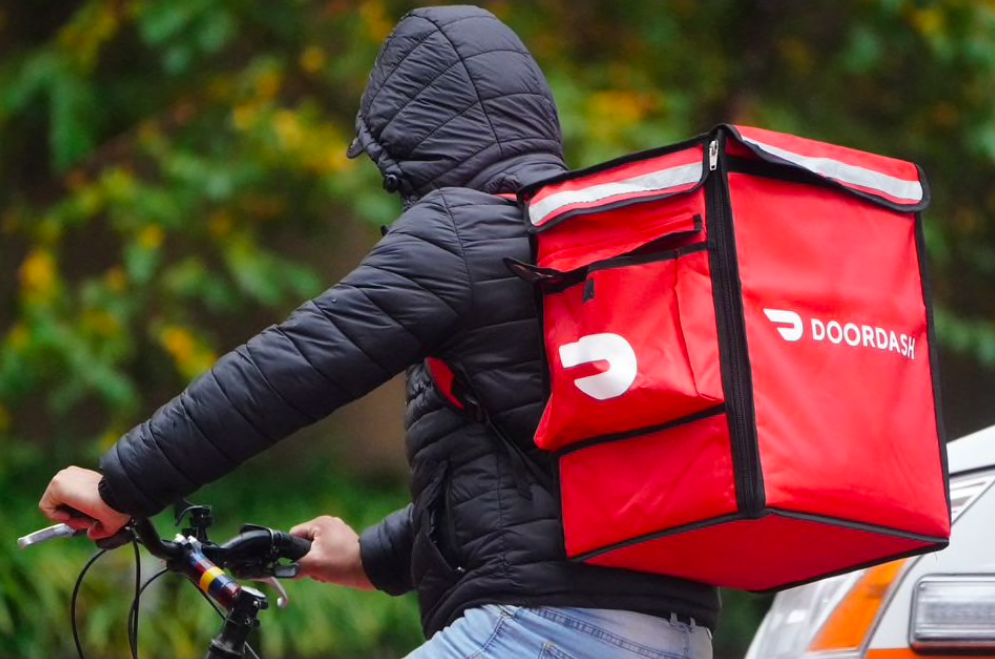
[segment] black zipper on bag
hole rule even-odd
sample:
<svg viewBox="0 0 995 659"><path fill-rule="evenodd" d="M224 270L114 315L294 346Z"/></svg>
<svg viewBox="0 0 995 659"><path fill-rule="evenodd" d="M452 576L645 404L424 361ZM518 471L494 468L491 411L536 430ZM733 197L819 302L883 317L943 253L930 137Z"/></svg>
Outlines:
<svg viewBox="0 0 995 659"><path fill-rule="evenodd" d="M760 516L766 505L755 424L755 413L752 392L752 376L748 356L741 288L736 257L734 232L731 220L731 203L728 197L726 166L721 152L723 134L718 132L708 144L708 166L710 171L706 185L706 213L720 358L726 401L737 501L740 512L750 517Z"/></svg>

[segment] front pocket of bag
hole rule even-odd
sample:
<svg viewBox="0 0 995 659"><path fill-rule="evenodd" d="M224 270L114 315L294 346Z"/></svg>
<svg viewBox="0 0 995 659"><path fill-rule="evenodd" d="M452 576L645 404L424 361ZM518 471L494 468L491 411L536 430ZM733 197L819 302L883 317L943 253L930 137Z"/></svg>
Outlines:
<svg viewBox="0 0 995 659"><path fill-rule="evenodd" d="M702 245L647 257L618 259L590 269L586 280L544 298L545 346L550 369L550 396L535 440L543 448L556 451L580 440L656 427L700 412L719 404L723 400L714 307L707 253Z"/></svg>
<svg viewBox="0 0 995 659"><path fill-rule="evenodd" d="M699 418L632 438L581 445L560 455L558 463L561 500L567 555L574 558L632 544L637 539L644 539L684 526L692 525L735 513L737 504L727 421L724 415L705 412Z"/></svg>

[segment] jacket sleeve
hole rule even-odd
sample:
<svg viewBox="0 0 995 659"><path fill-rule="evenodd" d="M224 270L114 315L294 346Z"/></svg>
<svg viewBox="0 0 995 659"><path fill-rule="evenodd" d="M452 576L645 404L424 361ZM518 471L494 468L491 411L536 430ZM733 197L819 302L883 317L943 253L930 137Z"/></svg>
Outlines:
<svg viewBox="0 0 995 659"><path fill-rule="evenodd" d="M185 390L120 439L100 460L104 479L100 492L112 507L134 516L148 517L228 472L297 430L324 417L346 403L359 398L423 358L448 337L472 301L469 275L451 216L442 204L420 203L406 212L353 272L323 294L299 307L284 323L270 327L218 360L211 370L192 382Z"/></svg>
<svg viewBox="0 0 995 659"><path fill-rule="evenodd" d="M367 576L376 588L391 595L401 595L413 589L410 567L413 542L412 504L393 513L378 524L370 527L363 531L360 536L361 559Z"/></svg>

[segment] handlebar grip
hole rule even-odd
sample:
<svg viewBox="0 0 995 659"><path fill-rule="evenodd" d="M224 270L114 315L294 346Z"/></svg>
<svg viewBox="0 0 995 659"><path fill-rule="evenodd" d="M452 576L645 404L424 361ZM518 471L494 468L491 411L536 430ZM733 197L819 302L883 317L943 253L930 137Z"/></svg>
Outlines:
<svg viewBox="0 0 995 659"><path fill-rule="evenodd" d="M295 561L301 558L309 552L312 544L310 540L282 532L276 532L275 537L276 545L280 548L280 552L282 556L290 560Z"/></svg>

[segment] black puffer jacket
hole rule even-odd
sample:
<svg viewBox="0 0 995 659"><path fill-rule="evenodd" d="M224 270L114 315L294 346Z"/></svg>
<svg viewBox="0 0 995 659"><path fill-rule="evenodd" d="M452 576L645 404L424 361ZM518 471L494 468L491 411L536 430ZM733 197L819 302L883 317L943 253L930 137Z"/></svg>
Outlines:
<svg viewBox="0 0 995 659"><path fill-rule="evenodd" d="M285 323L269 328L218 361L212 370L120 440L103 459L101 492L112 506L135 515L150 515L296 431L408 369L407 450L412 472L413 503L362 534L362 562L374 584L393 595L418 589L426 635L432 635L470 606L494 602L620 608L659 614L677 612L714 626L718 607L715 589L681 581L565 562L556 500L488 426L454 407L440 393L425 364L426 357L440 357L454 369L466 390L486 408L493 423L545 470L549 462L529 443L541 413L542 384L538 329L532 290L505 270L503 258L529 259L529 246L521 212L515 204L497 196L564 170L556 110L544 77L519 39L492 15L474 7L440 7L414 11L402 20L379 54L357 118L358 136L349 154L367 153L383 172L386 188L400 192L407 209L356 270L322 295L299 308Z"/></svg>

